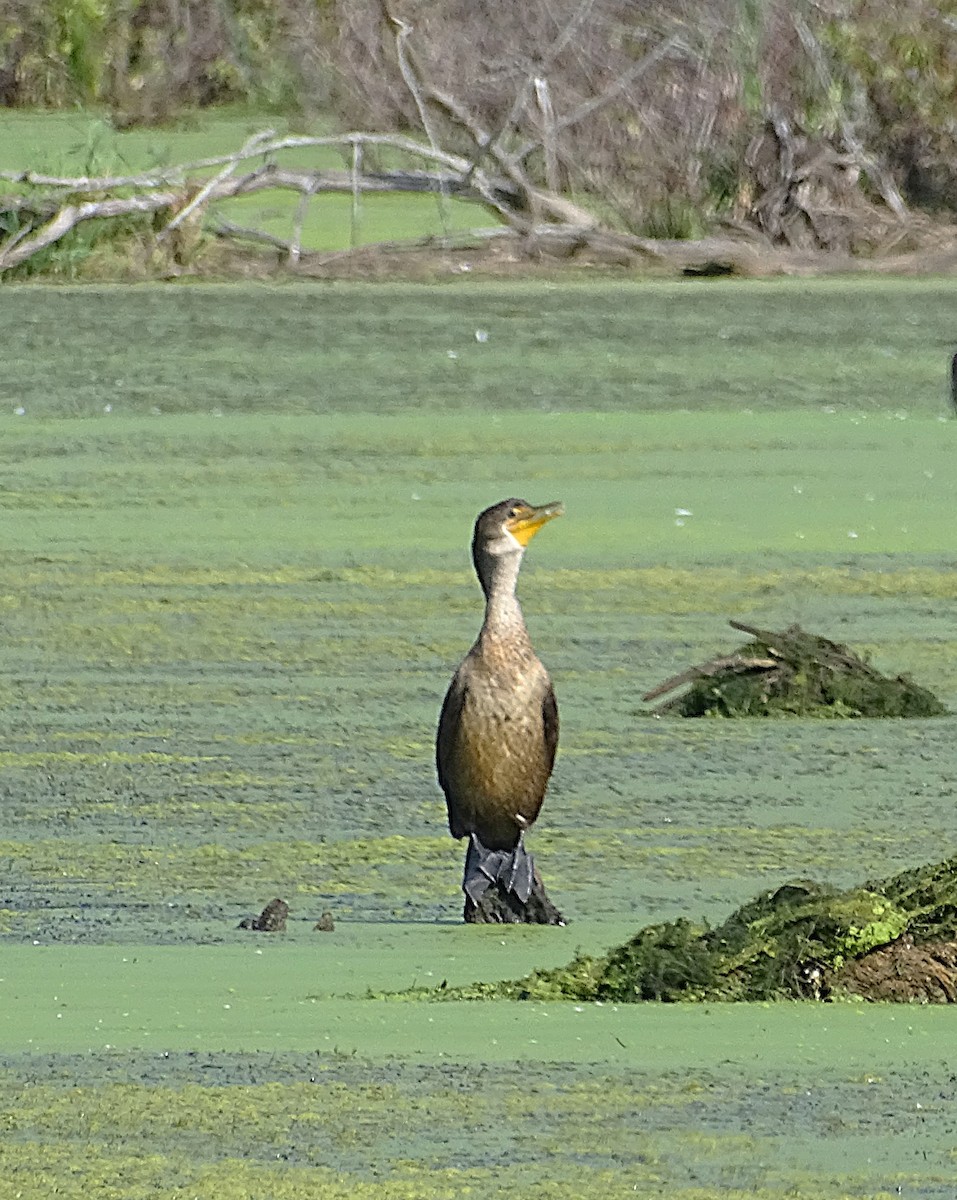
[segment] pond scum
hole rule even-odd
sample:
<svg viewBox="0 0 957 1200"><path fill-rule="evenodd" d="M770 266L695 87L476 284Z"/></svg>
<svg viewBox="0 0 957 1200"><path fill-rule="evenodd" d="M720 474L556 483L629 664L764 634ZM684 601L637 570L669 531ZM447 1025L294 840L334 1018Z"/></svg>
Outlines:
<svg viewBox="0 0 957 1200"><path fill-rule="evenodd" d="M646 926L626 942L603 956L579 955L564 968L535 971L519 980L415 992L441 999L500 999L623 1002L656 1001L757 1001L851 997L955 1002L957 993L957 861L956 857L843 891L808 881L796 881L762 894L736 910L715 928L682 919Z"/></svg>

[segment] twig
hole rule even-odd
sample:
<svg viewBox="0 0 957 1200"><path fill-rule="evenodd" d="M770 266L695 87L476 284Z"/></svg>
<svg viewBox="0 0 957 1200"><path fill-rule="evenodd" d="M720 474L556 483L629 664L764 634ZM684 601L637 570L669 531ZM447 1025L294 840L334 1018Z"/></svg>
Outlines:
<svg viewBox="0 0 957 1200"><path fill-rule="evenodd" d="M647 703L687 683L693 682L699 679L712 677L722 671L732 671L736 673L743 673L754 670L767 670L780 666L779 662L773 658L744 658L739 653L712 660L705 664L692 667L666 680L643 695L642 699Z"/></svg>
<svg viewBox="0 0 957 1200"><path fill-rule="evenodd" d="M603 91L597 96L583 103L557 121L555 128L556 136L566 129L580 122L612 101L632 83L677 48L683 48L683 44L677 36L673 35L620 75ZM540 137L525 142L514 155L515 160L522 161L542 144Z"/></svg>
<svg viewBox="0 0 957 1200"><path fill-rule="evenodd" d="M222 169L204 184L189 202L181 208L157 235L156 242L162 242L195 211L202 206L215 190L217 186L233 174L241 162L253 155L263 142L275 137L275 130L264 130L252 136Z"/></svg>
<svg viewBox="0 0 957 1200"><path fill-rule="evenodd" d="M398 28L395 39L397 57L400 71L416 105L422 125L433 151L439 151L439 140L408 54L407 43L413 30L412 26L400 18L392 17L392 22ZM449 234L449 216L446 192L442 189L439 194L438 209L444 233Z"/></svg>
<svg viewBox="0 0 957 1200"><path fill-rule="evenodd" d="M2 246L2 253L6 254L15 246L32 234L36 226L30 223L15 232Z"/></svg>
<svg viewBox="0 0 957 1200"><path fill-rule="evenodd" d="M288 255L290 250L290 243L284 239L280 238L265 231L241 226L217 216L214 223L210 227L211 232L217 237L229 237L261 243L282 251Z"/></svg>

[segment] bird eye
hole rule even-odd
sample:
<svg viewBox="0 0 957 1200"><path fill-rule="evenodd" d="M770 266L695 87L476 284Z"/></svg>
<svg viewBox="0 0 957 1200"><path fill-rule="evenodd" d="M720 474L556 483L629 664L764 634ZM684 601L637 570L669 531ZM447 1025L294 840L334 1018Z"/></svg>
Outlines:
<svg viewBox="0 0 957 1200"><path fill-rule="evenodd" d="M514 518L518 516L520 511L517 506L513 506L509 509L508 516L510 518Z"/></svg>

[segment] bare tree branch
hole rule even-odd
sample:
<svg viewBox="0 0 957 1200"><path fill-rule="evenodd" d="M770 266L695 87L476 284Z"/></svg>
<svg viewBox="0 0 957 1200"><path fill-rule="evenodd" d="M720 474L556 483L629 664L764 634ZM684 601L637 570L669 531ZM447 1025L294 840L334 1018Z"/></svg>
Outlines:
<svg viewBox="0 0 957 1200"><path fill-rule="evenodd" d="M550 89L547 78L540 76L535 79L535 94L542 122L542 140L545 162L545 177L547 188L555 194L560 190L558 167L558 136Z"/></svg>
<svg viewBox="0 0 957 1200"><path fill-rule="evenodd" d="M400 71L418 110L420 120L433 151L439 150L439 139L407 52L406 44L412 32L412 26L399 18L391 17L392 22L397 29L395 37L396 50ZM439 212L444 231L447 235L449 229L448 213L443 190L439 205Z"/></svg>
<svg viewBox="0 0 957 1200"><path fill-rule="evenodd" d="M350 244L353 248L358 244L361 218L361 196L362 188L361 184L363 153L361 144L354 144L353 148L351 168L351 185L350 232Z"/></svg>
<svg viewBox="0 0 957 1200"><path fill-rule="evenodd" d="M316 190L316 187L308 186L303 188L297 206L293 224L293 235L289 244L288 259L291 265L298 263L301 256L303 229L310 201Z"/></svg>
<svg viewBox="0 0 957 1200"><path fill-rule="evenodd" d="M581 0L580 4L541 57L537 59L534 68L528 72L517 90L511 106L496 132L488 137L484 144L480 143L479 152L473 160L471 170L479 168L486 153L500 147L502 139L514 125L530 91L534 86L536 77L544 75L558 56L566 47L584 23L594 4L594 0Z"/></svg>
<svg viewBox="0 0 957 1200"><path fill-rule="evenodd" d="M290 251L290 243L286 240L261 230L241 226L217 216L210 227L212 233L216 236L224 238L231 237L240 240L246 240L267 245L283 252L288 256Z"/></svg>
<svg viewBox="0 0 957 1200"><path fill-rule="evenodd" d="M660 44L652 51L619 76L598 95L579 105L576 109L557 120L555 127L556 136L565 130L581 122L593 113L611 102L640 77L666 57L679 48L683 49L683 44L677 36L673 36ZM540 137L526 141L513 155L516 160L522 161L543 143Z"/></svg>
<svg viewBox="0 0 957 1200"><path fill-rule="evenodd" d="M79 223L94 218L108 218L155 211L173 206L180 197L175 193L164 193L154 192L147 196L91 202L78 205L68 205L57 212L55 216L32 237L24 240L15 245L9 245L0 250L0 272L18 265L46 247L55 243Z"/></svg>
<svg viewBox="0 0 957 1200"><path fill-rule="evenodd" d="M163 229L157 234L157 241L162 242L173 231L196 211L201 208L217 186L233 174L241 162L253 155L257 147L275 137L275 130L265 130L252 136L226 166L203 185L196 194L184 207L180 209Z"/></svg>
<svg viewBox="0 0 957 1200"><path fill-rule="evenodd" d="M285 150L330 147L350 147L357 142L365 146L388 146L418 158L438 163L459 174L468 170L469 159L434 148L401 134L380 134L355 131L350 133L317 137L291 136L264 143L248 151L197 160L158 171L128 176L82 177L50 176L31 171L0 171L0 179L11 183L61 188L65 191L78 194L108 191L129 187L151 188L183 183L189 174L258 157L269 158Z"/></svg>

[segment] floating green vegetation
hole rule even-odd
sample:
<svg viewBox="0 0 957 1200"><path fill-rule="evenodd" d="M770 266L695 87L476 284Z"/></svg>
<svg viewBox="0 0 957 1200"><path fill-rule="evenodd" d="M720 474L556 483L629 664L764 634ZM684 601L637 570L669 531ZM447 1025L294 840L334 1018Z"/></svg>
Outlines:
<svg viewBox="0 0 957 1200"><path fill-rule="evenodd" d="M448 882L444 873L427 869L447 863L451 879L460 851L448 837L412 838L397 835L374 839L352 839L326 843L295 840L251 842L239 846L209 843L179 847L152 844L56 839L38 839L28 842L0 841L0 856L35 878L105 885L111 890L145 891L193 889L200 893L223 888L279 886L301 893L320 892L337 895L381 892L385 886L406 896L440 897Z"/></svg>
<svg viewBox="0 0 957 1200"><path fill-rule="evenodd" d="M529 1061L493 1065L407 1061L391 1054L382 1065L350 1055L173 1053L86 1053L50 1061L34 1055L0 1067L0 1195L35 1200L53 1195L70 1198L244 1200L253 1195L286 1200L461 1200L477 1196L497 1200L528 1191L545 1200L672 1197L676 1200L825 1200L891 1195L895 1182L917 1195L948 1168L946 1129L953 1114L945 1064L850 1080L843 1071L810 1066L804 1078L762 1059L755 1078L725 1063L719 1073L702 1070L651 1072L633 1065ZM924 1103L919 1138L902 1117ZM925 1105L931 1078L939 1101ZM900 1117L887 1120L891 1103Z"/></svg>
<svg viewBox="0 0 957 1200"><path fill-rule="evenodd" d="M934 988L928 997L923 960L914 968L913 999L957 996L957 958L951 945L957 937L957 857L939 863L910 870L891 878L842 891L806 880L790 883L755 897L716 927L681 919L647 926L605 956L578 955L567 967L533 972L520 980L417 993L443 999L494 998L615 1002L662 1001L762 1001L788 999L822 999L846 993L860 994L860 974L849 987L844 980L844 971L873 952L904 940L904 947L941 944L948 949L933 962ZM897 958L892 967L898 977L906 976L907 965Z"/></svg>

